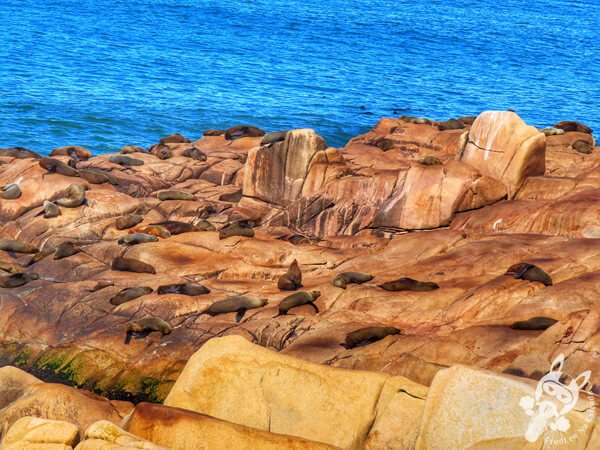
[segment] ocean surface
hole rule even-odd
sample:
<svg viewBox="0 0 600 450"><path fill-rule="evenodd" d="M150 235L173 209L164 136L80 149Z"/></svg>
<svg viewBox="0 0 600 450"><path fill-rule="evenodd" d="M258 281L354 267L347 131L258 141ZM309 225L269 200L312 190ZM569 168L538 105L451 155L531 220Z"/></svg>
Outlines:
<svg viewBox="0 0 600 450"><path fill-rule="evenodd" d="M311 126L333 146L342 146L349 138L370 129L380 117L407 114L439 119L475 114L487 109L515 109L530 125L547 126L564 119L580 120L600 132L600 0L482 0L467 3L442 0L226 0L0 0L0 147L21 145L44 153L57 146L72 144L85 146L97 153L115 151L128 143L147 146L173 131L197 139L205 129L245 124L256 125L268 131Z"/></svg>

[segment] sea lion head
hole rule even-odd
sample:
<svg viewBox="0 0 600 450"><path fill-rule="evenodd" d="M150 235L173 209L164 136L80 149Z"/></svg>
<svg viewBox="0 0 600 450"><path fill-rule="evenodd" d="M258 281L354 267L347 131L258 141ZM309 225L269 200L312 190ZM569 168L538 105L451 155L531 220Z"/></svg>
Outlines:
<svg viewBox="0 0 600 450"><path fill-rule="evenodd" d="M317 290L313 290L308 293L312 296L313 300L314 301L321 296L321 292Z"/></svg>

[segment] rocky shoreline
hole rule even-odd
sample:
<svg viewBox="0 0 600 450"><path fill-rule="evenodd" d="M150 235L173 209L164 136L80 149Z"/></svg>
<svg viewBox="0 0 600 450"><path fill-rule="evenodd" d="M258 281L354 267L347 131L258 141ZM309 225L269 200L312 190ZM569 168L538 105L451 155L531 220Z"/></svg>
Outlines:
<svg viewBox="0 0 600 450"><path fill-rule="evenodd" d="M460 417L484 429L501 418L486 415L472 395L453 405L443 402L447 393L481 389L481 401L495 402L498 389L511 391L498 409L507 418L517 395L532 389L558 355L565 354L565 373L592 372L585 390L596 394L600 385L598 288L600 153L589 128L568 120L542 131L525 124L513 111L493 112L439 123L411 117L381 119L371 131L350 140L344 149L331 148L311 129L266 134L253 126L209 131L196 142L174 134L146 150L128 144L120 153L94 156L82 147L61 147L44 157L22 148L0 149L0 312L5 320L0 329L0 373L0 419L3 437L19 418L32 415L76 423L78 438L99 439L103 418L148 441L171 448L184 448L164 430L173 414L197 431L210 425L246 439L240 448L265 439L279 448L321 448L315 441L342 448L499 448L522 443L529 418L516 415L495 433L462 434ZM104 406L84 422L73 420L83 400L70 400L70 413L52 415L52 396L31 389L85 392L39 380L69 384L95 393ZM281 365L281 375L273 378L263 407L257 399L242 407L244 398L264 395L250 380L264 376L264 364ZM597 429L590 425L571 448L595 448ZM192 361L213 355L221 363L211 370ZM200 418L166 410L171 406L207 415ZM36 398L48 398L35 414L27 414ZM584 421L589 404L572 413L577 421ZM137 410L146 426L128 427ZM302 380L306 373L318 373L316 387ZM308 408L321 395L329 406ZM307 418L318 411L320 429ZM343 423L343 414L356 410L356 416ZM293 401L287 399L292 385L298 389ZM221 448L211 441L205 448Z"/></svg>

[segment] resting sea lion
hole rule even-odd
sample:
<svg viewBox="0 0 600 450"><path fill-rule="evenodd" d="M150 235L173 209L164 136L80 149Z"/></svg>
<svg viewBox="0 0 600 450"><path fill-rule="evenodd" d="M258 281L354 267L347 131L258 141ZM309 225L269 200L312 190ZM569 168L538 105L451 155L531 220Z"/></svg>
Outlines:
<svg viewBox="0 0 600 450"><path fill-rule="evenodd" d="M86 160L92 157L92 153L87 149L81 146L65 146L63 147L56 148L51 151L49 156L69 156L77 160Z"/></svg>
<svg viewBox="0 0 600 450"><path fill-rule="evenodd" d="M472 125L476 119L478 117L476 116L463 116L458 119L459 120L466 125Z"/></svg>
<svg viewBox="0 0 600 450"><path fill-rule="evenodd" d="M139 147L140 146L128 145L124 145L120 151L120 154L124 154L141 153L146 153L143 148Z"/></svg>
<svg viewBox="0 0 600 450"><path fill-rule="evenodd" d="M393 149L395 145L395 141L385 138L377 141L375 145L379 148L384 151L387 151Z"/></svg>
<svg viewBox="0 0 600 450"><path fill-rule="evenodd" d="M149 225L147 226L143 226L135 228L129 232L130 234L137 233L142 233L151 235L162 238L167 238L171 236L170 232L165 228L161 226L153 225Z"/></svg>
<svg viewBox="0 0 600 450"><path fill-rule="evenodd" d="M431 120L424 118L417 117L411 116L402 116L398 119L405 122L415 124L426 124L431 125Z"/></svg>
<svg viewBox="0 0 600 450"><path fill-rule="evenodd" d="M168 136L162 138L159 142L160 144L179 143L190 143L191 141L187 138L178 133L175 133Z"/></svg>
<svg viewBox="0 0 600 450"><path fill-rule="evenodd" d="M572 144L572 148L579 153L584 154L591 154L592 152L592 148L591 144L587 141L583 140L577 140Z"/></svg>
<svg viewBox="0 0 600 450"><path fill-rule="evenodd" d="M396 280L384 283L377 286L382 288L387 291L430 291L440 288L437 284L433 282L423 282L412 279L407 277L403 277Z"/></svg>
<svg viewBox="0 0 600 450"><path fill-rule="evenodd" d="M197 231L194 225L189 223L177 221L166 221L164 222L150 224L152 227L153 225L162 227L168 230L171 235L176 235L184 233Z"/></svg>
<svg viewBox="0 0 600 450"><path fill-rule="evenodd" d="M65 258L81 252L81 249L77 247L74 243L70 242L64 242L59 245L56 248L54 256L54 259L57 260Z"/></svg>
<svg viewBox="0 0 600 450"><path fill-rule="evenodd" d="M25 272L23 273L19 273L0 277L0 288L13 288L22 286L32 281L39 279L38 275L34 273L29 273Z"/></svg>
<svg viewBox="0 0 600 450"><path fill-rule="evenodd" d="M442 122L438 123L438 127L437 125L438 130L442 131L451 130L463 129L465 128L465 124L460 120L454 119L449 119L449 120Z"/></svg>
<svg viewBox="0 0 600 450"><path fill-rule="evenodd" d="M14 184L8 184L0 187L0 198L8 200L12 200L17 199L22 196L21 190L18 185L13 183Z"/></svg>
<svg viewBox="0 0 600 450"><path fill-rule="evenodd" d="M284 141L287 135L288 131L284 131L279 131L266 133L263 137L260 146L272 144L278 142Z"/></svg>
<svg viewBox="0 0 600 450"><path fill-rule="evenodd" d="M196 296L208 294L211 292L209 288L198 284L184 283L182 284L175 284L160 286L157 291L159 295L172 294L177 294L191 296Z"/></svg>
<svg viewBox="0 0 600 450"><path fill-rule="evenodd" d="M278 280L278 288L281 290L296 290L302 287L302 272L296 259L291 264L286 273L280 276Z"/></svg>
<svg viewBox="0 0 600 450"><path fill-rule="evenodd" d="M102 184L110 181L110 178L105 174L95 170L85 169L79 169L79 176L91 184Z"/></svg>
<svg viewBox="0 0 600 450"><path fill-rule="evenodd" d="M0 239L0 249L7 252L22 253L30 253L28 254L36 253L39 251L37 248L27 243L16 240L8 239Z"/></svg>
<svg viewBox="0 0 600 450"><path fill-rule="evenodd" d="M510 329L521 330L545 330L553 325L559 321L551 318L545 317L534 317L524 321L517 321L510 325Z"/></svg>
<svg viewBox="0 0 600 450"><path fill-rule="evenodd" d="M141 261L136 259L123 257L118 257L113 260L111 270L126 271L138 273L145 273L156 274L156 270L152 266Z"/></svg>
<svg viewBox="0 0 600 450"><path fill-rule="evenodd" d="M55 173L63 175L69 177L78 177L79 175L78 171L63 162L53 158L46 157L42 157L39 161L39 165L50 173Z"/></svg>
<svg viewBox="0 0 600 450"><path fill-rule="evenodd" d="M554 128L558 128L562 129L566 132L578 132L588 134L592 134L593 130L589 127L579 122L573 121L562 121L554 125Z"/></svg>
<svg viewBox="0 0 600 450"><path fill-rule="evenodd" d="M260 137L265 135L264 131L256 127L252 126L234 126L225 131L225 139L230 140L234 140L246 137Z"/></svg>
<svg viewBox="0 0 600 450"><path fill-rule="evenodd" d="M135 214L130 214L121 216L117 219L115 225L118 230L122 230L130 228L142 222L143 220L143 216Z"/></svg>
<svg viewBox="0 0 600 450"><path fill-rule="evenodd" d="M223 227L219 232L219 239L225 239L229 237L237 236L246 237L254 237L254 230L244 222L230 222Z"/></svg>
<svg viewBox="0 0 600 450"><path fill-rule="evenodd" d="M167 191L162 191L157 194L157 198L162 201L171 200L196 200L196 198L193 194L186 192L178 190L169 190Z"/></svg>
<svg viewBox="0 0 600 450"><path fill-rule="evenodd" d="M46 200L43 203L43 212L38 213L43 215L43 217L47 219L56 217L62 214L59 207L54 203L50 201Z"/></svg>
<svg viewBox="0 0 600 450"><path fill-rule="evenodd" d="M149 317L141 319L129 323L127 327L127 332L125 340L125 344L129 344L129 343L133 335L139 338L147 336L150 332L160 332L163 336L172 333L172 328L165 320L155 317Z"/></svg>
<svg viewBox="0 0 600 450"><path fill-rule="evenodd" d="M0 148L0 157L11 157L17 159L26 159L30 158L35 159L40 159L41 155L31 150L27 149L23 147L11 147L9 148Z"/></svg>
<svg viewBox="0 0 600 450"><path fill-rule="evenodd" d="M367 345L380 340L390 335L395 335L400 333L400 330L394 327L384 326L372 326L370 327L365 327L347 334L344 344L342 344L346 349L350 349Z"/></svg>
<svg viewBox="0 0 600 450"><path fill-rule="evenodd" d="M195 219L192 223L195 228L196 231L216 231L216 227L206 220L202 219Z"/></svg>
<svg viewBox="0 0 600 450"><path fill-rule="evenodd" d="M114 286L114 282L106 280L100 280L90 289L87 290L90 292L94 292L98 291L107 287Z"/></svg>
<svg viewBox="0 0 600 450"><path fill-rule="evenodd" d="M534 265L526 263L521 263L513 265L509 268L505 274L514 278L540 282L546 286L550 286L553 284L550 276L542 269Z"/></svg>
<svg viewBox="0 0 600 450"><path fill-rule="evenodd" d="M333 280L333 286L341 288L346 289L348 283L361 284L372 280L373 276L364 273L356 272L344 272L337 275Z"/></svg>
<svg viewBox="0 0 600 450"><path fill-rule="evenodd" d="M162 160L165 160L170 158L173 156L172 152L168 147L163 144L159 144L159 145L152 149L151 153L155 155L157 157Z"/></svg>
<svg viewBox="0 0 600 450"><path fill-rule="evenodd" d="M42 250L34 254L26 265L28 267L55 253L56 249L55 247L50 245L46 245Z"/></svg>
<svg viewBox="0 0 600 450"><path fill-rule="evenodd" d="M109 160L112 163L127 167L134 166L139 166L144 165L144 161L124 155L116 155L110 157Z"/></svg>
<svg viewBox="0 0 600 450"><path fill-rule="evenodd" d="M243 191L240 190L230 193L223 194L219 196L219 201L238 203L242 198L242 192Z"/></svg>
<svg viewBox="0 0 600 450"><path fill-rule="evenodd" d="M69 208L75 208L80 206L86 202L85 195L86 187L82 185L77 184L73 184L68 187L66 197L60 198L55 201L57 205Z"/></svg>
<svg viewBox="0 0 600 450"><path fill-rule="evenodd" d="M443 164L441 160L438 158L434 156L429 156L429 155L417 161L419 163L426 166L441 165Z"/></svg>
<svg viewBox="0 0 600 450"><path fill-rule="evenodd" d="M203 136L220 136L225 134L225 130L211 129L207 130L206 129L203 133Z"/></svg>
<svg viewBox="0 0 600 450"><path fill-rule="evenodd" d="M546 136L561 135L563 135L565 132L562 128L548 127L540 131Z"/></svg>
<svg viewBox="0 0 600 450"><path fill-rule="evenodd" d="M314 303L315 300L321 296L320 291L312 290L314 291L299 291L284 298L280 303L278 307L279 311L278 315L274 317L288 314L289 310L295 307L304 305L308 305L312 306L315 310L318 315L319 309Z"/></svg>
<svg viewBox="0 0 600 450"><path fill-rule="evenodd" d="M243 295L241 296L234 296L214 303L199 315L206 314L213 316L226 313L237 312L236 319L236 324L241 321L247 310L263 307L268 303L268 300L264 298L256 298Z"/></svg>
<svg viewBox="0 0 600 450"><path fill-rule="evenodd" d="M129 246L137 245L143 243L157 242L158 238L153 235L142 233L133 233L131 234L122 235L122 236L118 238L118 245Z"/></svg>
<svg viewBox="0 0 600 450"><path fill-rule="evenodd" d="M184 151L183 156L191 158L198 161L202 162L207 160L207 155L201 151L196 148L192 148Z"/></svg>
<svg viewBox="0 0 600 450"><path fill-rule="evenodd" d="M147 286L139 286L135 287L132 287L121 290L120 292L110 299L110 303L116 306L126 303L135 299L141 296L149 294L153 292L153 289Z"/></svg>

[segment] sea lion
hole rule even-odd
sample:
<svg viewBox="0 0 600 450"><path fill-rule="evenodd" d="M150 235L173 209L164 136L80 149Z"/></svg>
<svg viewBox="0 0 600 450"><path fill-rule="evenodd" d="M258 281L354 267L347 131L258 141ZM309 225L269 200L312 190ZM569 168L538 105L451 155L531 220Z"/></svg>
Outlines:
<svg viewBox="0 0 600 450"><path fill-rule="evenodd" d="M417 117L411 116L402 116L398 119L400 120L408 123L417 124L426 124L430 125L432 124L431 120L424 118Z"/></svg>
<svg viewBox="0 0 600 450"><path fill-rule="evenodd" d="M81 252L81 249L77 245L72 242L63 242L57 246L55 251L54 258L56 260L62 259L76 254Z"/></svg>
<svg viewBox="0 0 600 450"><path fill-rule="evenodd" d="M519 263L510 267L505 274L506 275L511 276L516 279L521 279L529 281L536 281L541 283L546 286L550 286L553 284L550 276L542 269L537 266L531 264L525 263Z"/></svg>
<svg viewBox="0 0 600 450"><path fill-rule="evenodd" d="M477 118L477 116L461 116L463 117L459 117L459 119L463 124L471 126Z"/></svg>
<svg viewBox="0 0 600 450"><path fill-rule="evenodd" d="M279 277L277 285L280 290L289 290L291 291L299 289L302 285L302 273L297 260L294 260L289 267L286 273Z"/></svg>
<svg viewBox="0 0 600 450"><path fill-rule="evenodd" d="M387 151L393 149L395 145L395 141L385 138L377 141L375 145L377 147L384 151Z"/></svg>
<svg viewBox="0 0 600 450"><path fill-rule="evenodd" d="M198 284L185 283L181 284L177 284L165 285L159 287L157 291L159 295L173 294L177 294L191 296L196 296L208 294L211 292L209 288Z"/></svg>
<svg viewBox="0 0 600 450"><path fill-rule="evenodd" d="M54 203L50 201L46 200L43 203L43 217L47 219L56 217L60 215L61 215L61 213L60 208ZM42 214L42 212L39 213Z"/></svg>
<svg viewBox="0 0 600 450"><path fill-rule="evenodd" d="M116 155L110 157L109 160L112 163L127 167L144 165L144 161L124 155Z"/></svg>
<svg viewBox="0 0 600 450"><path fill-rule="evenodd" d="M86 187L82 185L77 184L73 184L68 187L66 197L60 198L55 201L57 205L69 208L75 208L80 206L86 202L85 195Z"/></svg>
<svg viewBox="0 0 600 450"><path fill-rule="evenodd" d="M119 245L128 246L132 246L144 243L156 242L159 240L156 236L144 233L133 233L129 234L126 234L119 237L117 241Z"/></svg>
<svg viewBox="0 0 600 450"><path fill-rule="evenodd" d="M246 237L254 237L254 231L251 226L248 226L245 222L241 221L242 222L231 222L226 224L219 232L219 239L225 239L229 237L237 236Z"/></svg>
<svg viewBox="0 0 600 450"><path fill-rule="evenodd" d="M22 286L32 281L39 279L39 277L36 273L26 272L4 276L0 277L0 288L13 288Z"/></svg>
<svg viewBox="0 0 600 450"><path fill-rule="evenodd" d="M299 291L284 298L280 303L278 307L279 311L278 315L274 317L288 314L289 310L295 307L304 305L308 305L312 306L315 310L318 315L319 309L314 303L315 300L321 296L320 291L312 290L314 291Z"/></svg>
<svg viewBox="0 0 600 450"><path fill-rule="evenodd" d="M333 286L346 289L348 283L361 284L373 280L373 276L364 273L356 272L344 272L337 275L333 280Z"/></svg>
<svg viewBox="0 0 600 450"><path fill-rule="evenodd" d="M50 173L55 173L69 177L78 177L79 175L78 171L66 164L59 160L52 158L46 157L42 157L39 161L39 165Z"/></svg>
<svg viewBox="0 0 600 450"><path fill-rule="evenodd" d="M163 144L159 144L159 145L154 147L151 152L153 154L157 157L162 160L165 160L170 158L173 156L172 152L168 147Z"/></svg>
<svg viewBox="0 0 600 450"><path fill-rule="evenodd" d="M0 148L0 157L11 157L17 159L29 159L27 158L36 159L40 159L41 155L33 151L23 147L12 147L8 148Z"/></svg>
<svg viewBox="0 0 600 450"><path fill-rule="evenodd" d="M22 195L20 187L16 184L12 183L13 184L8 184L0 187L0 198L7 200L13 200L18 199Z"/></svg>
<svg viewBox="0 0 600 450"><path fill-rule="evenodd" d="M124 154L141 153L146 153L144 149L138 146L130 145L124 145L120 151L120 154Z"/></svg>
<svg viewBox="0 0 600 450"><path fill-rule="evenodd" d="M439 122L437 126L438 130L443 131L452 130L463 129L465 128L465 124L460 120L454 119L450 119L448 120L443 122Z"/></svg>
<svg viewBox="0 0 600 450"><path fill-rule="evenodd" d="M154 267L148 264L136 259L123 257L116 257L113 261L111 266L112 270L122 271L126 271L138 273L145 273L156 274L156 271Z"/></svg>
<svg viewBox="0 0 600 450"><path fill-rule="evenodd" d="M560 128L551 127L547 127L540 131L546 136L563 135L566 131Z"/></svg>
<svg viewBox="0 0 600 450"><path fill-rule="evenodd" d="M69 158L68 162L67 160L67 165L73 168L73 169L77 169L77 160L72 158Z"/></svg>
<svg viewBox="0 0 600 450"><path fill-rule="evenodd" d="M196 198L193 194L186 192L178 190L169 190L167 191L162 191L157 194L157 198L162 201L171 200L196 200Z"/></svg>
<svg viewBox="0 0 600 450"><path fill-rule="evenodd" d="M268 303L268 300L264 298L258 298L243 295L239 296L235 296L215 302L199 315L206 314L213 316L226 313L237 312L236 319L236 323L239 323L243 318L247 310L263 307Z"/></svg>
<svg viewBox="0 0 600 450"><path fill-rule="evenodd" d="M442 161L438 158L437 157L428 155L418 161L418 163L427 166L439 165L443 165Z"/></svg>
<svg viewBox="0 0 600 450"><path fill-rule="evenodd" d="M196 227L192 224L184 222L176 221L167 221L163 222L150 224L151 226L156 225L154 226L159 226L167 229L170 235L176 235L196 231Z"/></svg>
<svg viewBox="0 0 600 450"><path fill-rule="evenodd" d="M204 219L196 218L198 219L194 219L192 223L195 228L196 231L216 231L216 227L206 220Z"/></svg>
<svg viewBox="0 0 600 450"><path fill-rule="evenodd" d="M127 326L127 332L125 340L125 344L129 344L133 335L137 338L145 337L152 332L160 332L163 336L172 333L172 327L165 320L155 317L147 317L131 322Z"/></svg>
<svg viewBox="0 0 600 450"><path fill-rule="evenodd" d="M79 169L79 176L91 184L102 184L110 181L109 176L101 172L95 170L85 169Z"/></svg>
<svg viewBox="0 0 600 450"><path fill-rule="evenodd" d="M16 240L8 239L0 239L0 249L7 252L22 253L30 254L37 253L39 250L35 247L27 243Z"/></svg>
<svg viewBox="0 0 600 450"><path fill-rule="evenodd" d="M43 249L34 254L26 265L28 267L55 253L56 249L54 246L50 245L46 245Z"/></svg>
<svg viewBox="0 0 600 450"><path fill-rule="evenodd" d="M196 148L192 148L184 151L183 156L191 158L198 161L202 162L207 160L207 155L203 152L199 150Z"/></svg>
<svg viewBox="0 0 600 450"><path fill-rule="evenodd" d="M121 290L120 292L111 298L109 302L113 305L117 306L126 303L135 299L141 296L149 294L153 292L153 289L147 286L135 286L137 287L132 287Z"/></svg>
<svg viewBox="0 0 600 450"><path fill-rule="evenodd" d="M585 140L577 140L572 144L572 148L579 153L584 154L591 154L592 152L592 148L591 143Z"/></svg>
<svg viewBox="0 0 600 450"><path fill-rule="evenodd" d="M159 144L171 144L186 143L190 143L191 141L187 138L178 133L174 133L172 134L167 136L160 139Z"/></svg>
<svg viewBox="0 0 600 450"><path fill-rule="evenodd" d="M95 292L103 289L107 287L114 286L114 282L106 280L100 280L91 288L87 290L90 292Z"/></svg>
<svg viewBox="0 0 600 450"><path fill-rule="evenodd" d="M135 226L143 221L143 216L135 214L128 214L120 217L115 221L115 226L117 230L122 230L131 228Z"/></svg>
<svg viewBox="0 0 600 450"><path fill-rule="evenodd" d="M287 130L285 131L279 131L266 133L263 137L263 138L260 145L262 146L265 145L269 145L278 142L284 141L287 135L288 131Z"/></svg>
<svg viewBox="0 0 600 450"><path fill-rule="evenodd" d="M242 198L242 190L237 190L237 191L230 193L226 193L219 196L219 201L238 203Z"/></svg>
<svg viewBox="0 0 600 450"><path fill-rule="evenodd" d="M385 326L372 326L359 329L346 335L345 342L341 345L348 349L364 346L380 340L390 335L395 335L401 333L401 331L395 327Z"/></svg>
<svg viewBox="0 0 600 450"><path fill-rule="evenodd" d="M387 291L430 291L440 288L437 284L433 282L423 282L412 279L413 278L404 277L396 280L384 283L378 286Z"/></svg>
<svg viewBox="0 0 600 450"><path fill-rule="evenodd" d="M548 317L534 317L527 320L514 322L514 323L510 325L510 329L521 330L545 330L553 325L559 321Z"/></svg>
<svg viewBox="0 0 600 450"><path fill-rule="evenodd" d="M138 233L142 233L151 235L165 239L171 236L170 232L165 228L161 226L153 225L149 225L147 226L143 226L135 228L129 231L130 234Z"/></svg>
<svg viewBox="0 0 600 450"><path fill-rule="evenodd" d="M573 121L562 121L554 125L554 128L558 128L562 129L566 132L578 132L588 134L592 134L593 130L589 127L579 122Z"/></svg>
<svg viewBox="0 0 600 450"><path fill-rule="evenodd" d="M50 157L57 156L69 156L76 160L86 160L92 157L92 153L84 147L80 146L64 146L52 150L49 155Z"/></svg>
<svg viewBox="0 0 600 450"><path fill-rule="evenodd" d="M264 131L256 127L252 126L240 126L242 125L232 127L226 130L224 134L226 140L235 140L246 137L260 137L265 135Z"/></svg>
<svg viewBox="0 0 600 450"><path fill-rule="evenodd" d="M206 129L203 133L203 136L220 136L225 134L225 130L211 129L207 130Z"/></svg>

